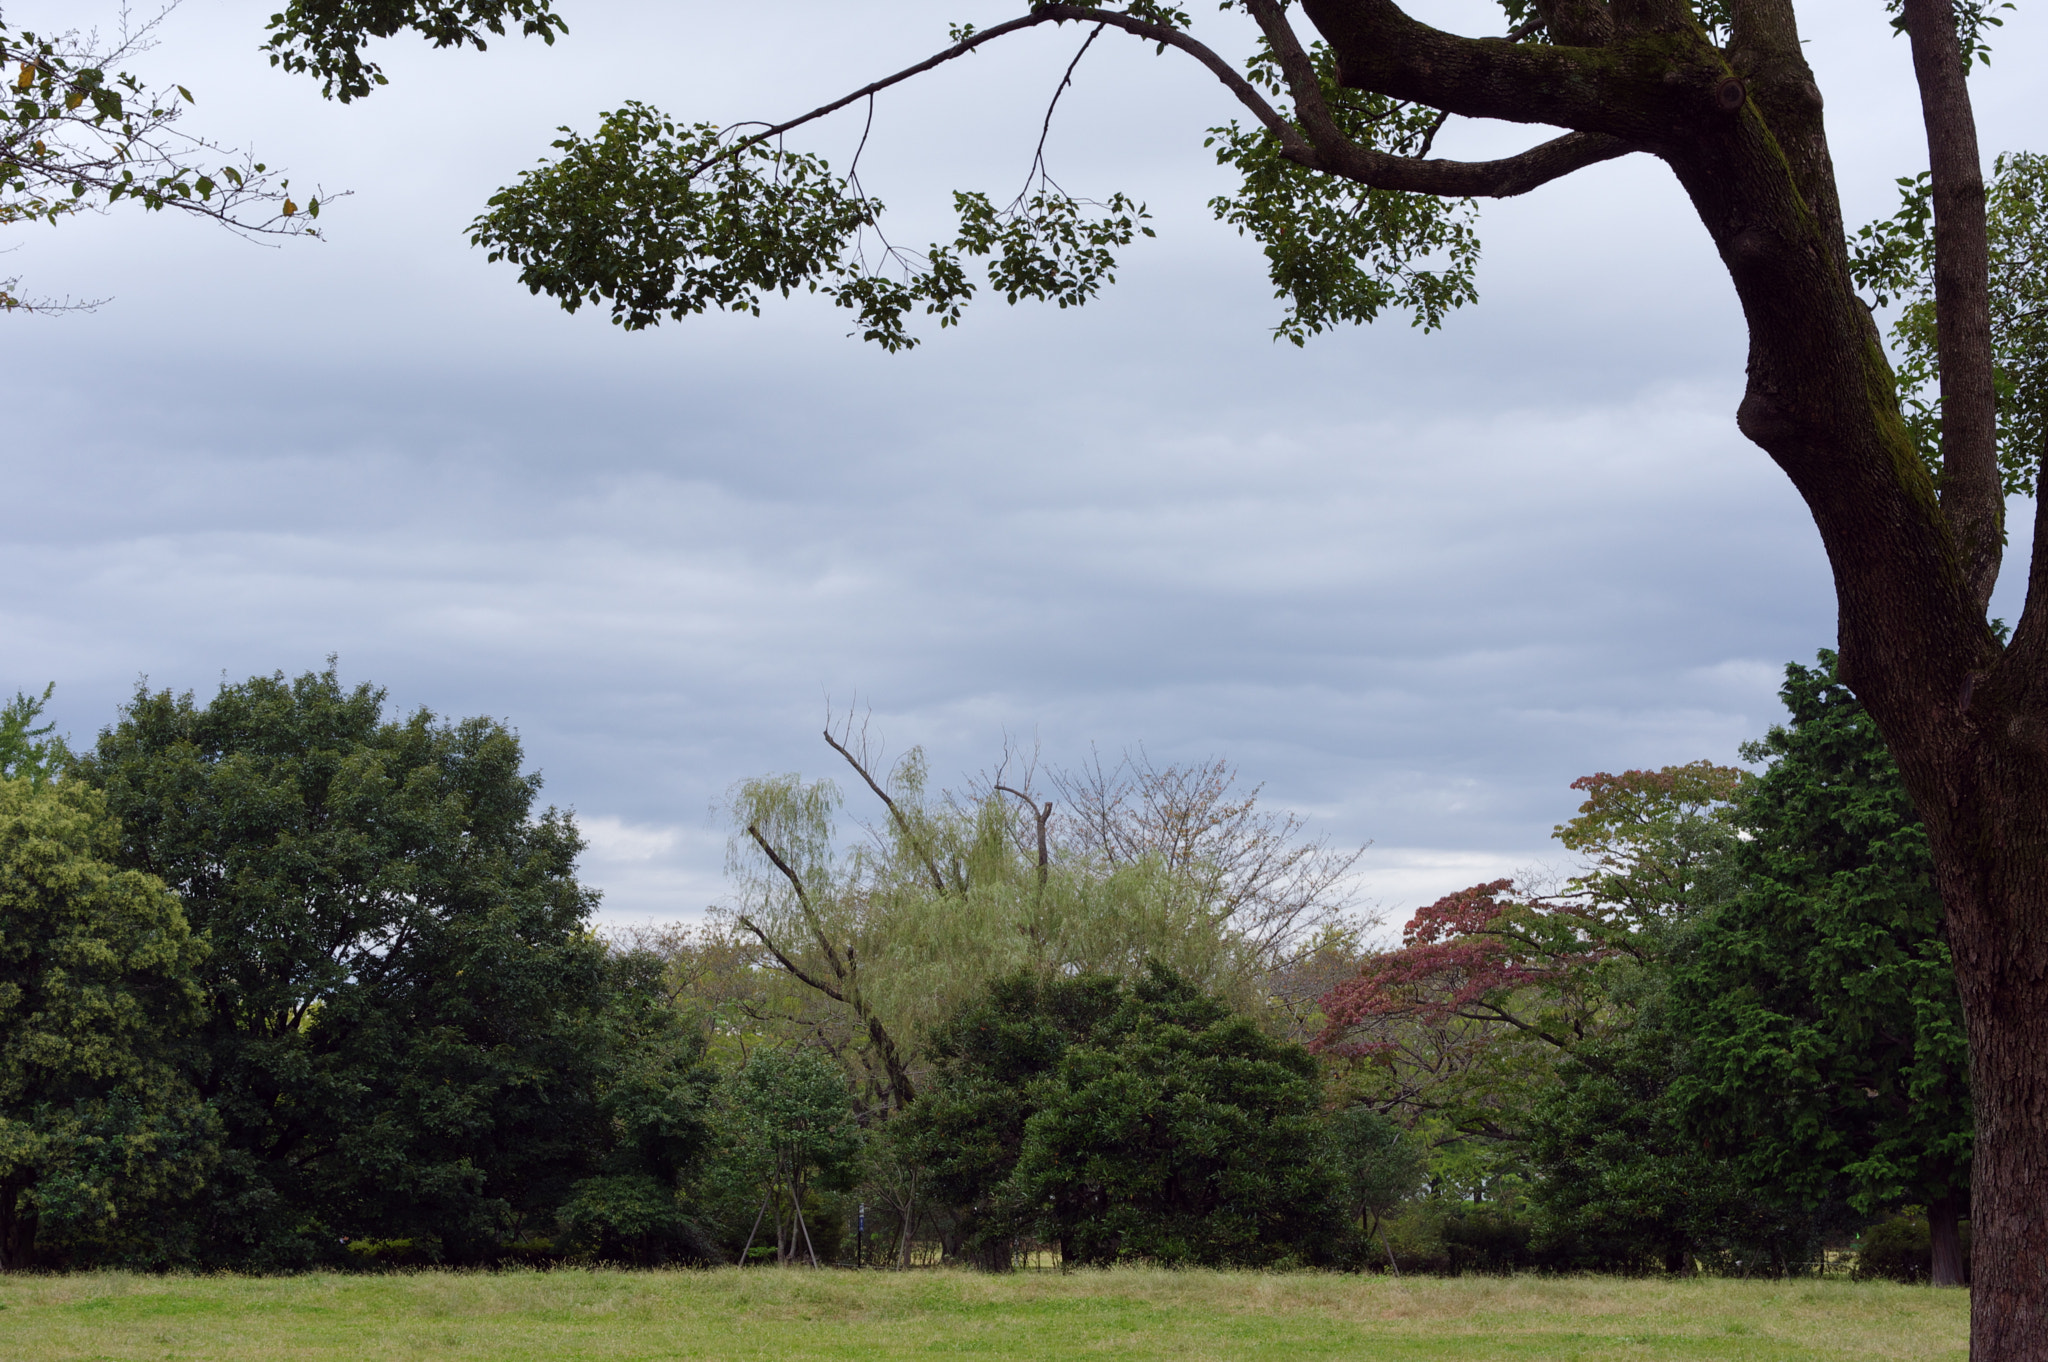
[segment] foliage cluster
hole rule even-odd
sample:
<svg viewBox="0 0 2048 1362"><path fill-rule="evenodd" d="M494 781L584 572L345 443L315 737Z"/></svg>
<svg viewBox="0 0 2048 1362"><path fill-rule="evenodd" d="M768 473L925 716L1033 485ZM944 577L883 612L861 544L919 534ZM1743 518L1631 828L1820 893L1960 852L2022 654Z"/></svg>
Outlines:
<svg viewBox="0 0 2048 1362"><path fill-rule="evenodd" d="M1585 870L1552 894L1526 893L1501 880L1453 895L1415 914L1398 949L1371 958L1326 997L1321 1053L1346 1067L1345 1091L1400 1118L1432 1143L1431 1184L1441 1193L1496 1203L1525 1226L1516 1261L1531 1266L1782 1274L1851 1247L1859 1225L1891 1208L1923 1208L1939 1249L1967 1214L1972 1129L1967 1049L1924 832L1872 721L1837 678L1832 653L1812 667L1790 666L1782 693L1791 721L1743 750L1763 773L1702 764L1588 777L1574 785L1589 797L1557 837L1585 858ZM1462 1230L1410 1246L1444 1257Z"/></svg>
<svg viewBox="0 0 2048 1362"><path fill-rule="evenodd" d="M733 903L701 929L594 935L571 816L537 808L515 735L494 720L386 715L382 692L324 672L225 685L209 703L142 687L86 753L72 755L24 694L0 718L0 1011L8 1020L0 1119L0 1266L181 1265L254 1269L555 1261L1024 1264L1340 1265L1392 1273L1586 1269L1782 1276L1855 1248L1864 1275L1924 1277L1966 1214L1971 1128L1964 1045L1921 829L1880 741L1825 655L1786 674L1790 721L1744 751L1762 773L1704 763L1582 778L1579 814L1556 831L1582 870L1544 894L1494 880L1417 911L1394 948L1371 947L1347 895L1354 858L1263 810L1223 762L1160 767L1141 754L1058 773L1017 757L958 792L932 792L915 749L880 776L875 746L850 724L825 735L881 814L848 843L837 786L793 775L744 780L731 792Z"/></svg>

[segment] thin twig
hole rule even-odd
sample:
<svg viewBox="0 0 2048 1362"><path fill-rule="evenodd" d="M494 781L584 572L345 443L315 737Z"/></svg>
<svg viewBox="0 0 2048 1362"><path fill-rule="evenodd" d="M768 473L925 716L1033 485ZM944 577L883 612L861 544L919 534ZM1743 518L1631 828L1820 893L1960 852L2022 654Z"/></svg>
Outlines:
<svg viewBox="0 0 2048 1362"><path fill-rule="evenodd" d="M711 165L733 157L764 140L785 133L962 56L999 37L1049 22L1090 22L1119 28L1139 37L1187 52L1203 64L1282 141L1300 143L1300 134L1225 58L1200 42L1171 27L1118 12L1093 10L1074 5L1048 4L1027 15L975 33L933 56L804 114L741 139L699 162L689 173L691 180ZM754 125L740 122L726 131Z"/></svg>
<svg viewBox="0 0 2048 1362"><path fill-rule="evenodd" d="M1030 190L1034 177L1043 180L1044 164L1044 151L1054 113L1065 90L1071 83L1080 62L1107 25L1099 22L1090 32L1066 70L1050 101L1042 123L1041 134L1036 147L1031 168L1024 185L1012 206L1021 203Z"/></svg>
<svg viewBox="0 0 2048 1362"><path fill-rule="evenodd" d="M1418 150L1414 153L1416 160L1427 157L1436 135L1445 125L1450 115L1449 110L1440 110L1437 117L1430 126Z"/></svg>

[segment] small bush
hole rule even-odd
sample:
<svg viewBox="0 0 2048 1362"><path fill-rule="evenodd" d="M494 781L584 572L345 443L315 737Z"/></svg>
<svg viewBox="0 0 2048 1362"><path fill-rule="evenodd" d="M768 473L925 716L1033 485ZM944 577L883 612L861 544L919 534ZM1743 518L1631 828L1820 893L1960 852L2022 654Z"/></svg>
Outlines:
<svg viewBox="0 0 2048 1362"><path fill-rule="evenodd" d="M425 1236L418 1238L356 1238L348 1241L346 1247L351 1263L360 1266L417 1268L439 1265L443 1260L442 1243L436 1236Z"/></svg>
<svg viewBox="0 0 2048 1362"><path fill-rule="evenodd" d="M1924 1215L1899 1214L1869 1227L1862 1233L1856 1246L1856 1259L1851 1275L1856 1280L1887 1280L1913 1284L1927 1283L1931 1273L1931 1233ZM1969 1277L1971 1250L1969 1227L1967 1221L1961 1228L1965 1280Z"/></svg>
<svg viewBox="0 0 2048 1362"><path fill-rule="evenodd" d="M1367 1271L1387 1272L1390 1252L1400 1273L1458 1276L1468 1272L1502 1274L1546 1266L1532 1249L1533 1225L1526 1216L1502 1207L1426 1199L1407 1203L1382 1219L1375 1234L1356 1256L1357 1265Z"/></svg>

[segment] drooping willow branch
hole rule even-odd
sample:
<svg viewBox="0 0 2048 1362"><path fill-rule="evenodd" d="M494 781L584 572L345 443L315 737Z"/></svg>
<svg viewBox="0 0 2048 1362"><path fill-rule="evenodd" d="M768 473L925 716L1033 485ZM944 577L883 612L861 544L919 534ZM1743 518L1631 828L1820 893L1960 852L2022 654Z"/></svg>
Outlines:
<svg viewBox="0 0 2048 1362"><path fill-rule="evenodd" d="M757 824L748 824L747 833L789 883L837 982L836 986L805 971L751 918L742 914L736 920L759 940L785 972L819 993L852 1009L863 1023L888 1073L892 1089L890 1095L899 1108L915 1099L915 1088L894 1040L861 995L854 956L850 946L844 961L829 939L801 878L760 831Z"/></svg>

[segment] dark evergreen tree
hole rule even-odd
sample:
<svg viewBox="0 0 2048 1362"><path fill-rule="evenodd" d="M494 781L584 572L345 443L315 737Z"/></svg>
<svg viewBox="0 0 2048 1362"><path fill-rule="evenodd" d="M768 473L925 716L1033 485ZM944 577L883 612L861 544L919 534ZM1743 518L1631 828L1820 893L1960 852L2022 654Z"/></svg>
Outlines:
<svg viewBox="0 0 2048 1362"><path fill-rule="evenodd" d="M1849 1211L1838 1198L1814 1204L1780 1189L1756 1186L1726 1151L1708 1147L1688 1125L1673 1086L1685 1063L1686 1046L1660 1003L1644 1008L1629 1028L1559 1060L1555 1084L1536 1102L1529 1123L1529 1164L1537 1174L1529 1193L1538 1218L1534 1260L1557 1270L1689 1273L1697 1265L1736 1276L1783 1276L1814 1263L1828 1231L1841 1225Z"/></svg>
<svg viewBox="0 0 2048 1362"><path fill-rule="evenodd" d="M1322 1111L1315 1062L1303 1046L1268 1037L1256 1024L1156 964L1126 989L1119 1006L1038 1085L1040 1109L1030 1120L1008 1194L1034 1217L1041 1234L1059 1242L1064 1263L1101 1265L1133 1259L1176 1264L1268 1264L1283 1260L1312 1261L1326 1253L1338 1227L1338 1185Z"/></svg>
<svg viewBox="0 0 2048 1362"><path fill-rule="evenodd" d="M926 1048L932 1068L919 1097L892 1126L907 1162L918 1169L926 1197L952 1210L957 1244L967 1257L996 1270L1010 1266L1012 1240L1026 1228L1027 1216L1011 1197L1008 1182L1022 1152L1028 1122L1041 1108L1040 1084L1052 1073L1070 1047L1087 1042L1119 1007L1123 993L1115 977L1089 974L1045 979L1026 973L1002 979L936 1029Z"/></svg>
<svg viewBox="0 0 2048 1362"><path fill-rule="evenodd" d="M1675 1088L1692 1130L1757 1186L1814 1205L1845 1198L1867 1212L1898 1202L1925 1205L1933 1228L1934 1281L1953 1284L1962 1280L1957 1221L1968 1209L1972 1140L1967 1041L1925 831L1874 722L1836 675L1835 656L1824 650L1814 668L1790 664L1782 694L1792 721L1744 750L1747 759L1771 763L1742 808L1744 890L1708 918L1674 976L1674 1021L1688 1041L1687 1070Z"/></svg>
<svg viewBox="0 0 2048 1362"><path fill-rule="evenodd" d="M951 1201L965 1220L968 1251L991 1268L1009 1265L1011 1237L1030 1230L1059 1244L1063 1261L1076 1265L1135 1260L1195 1264L1257 1264L1322 1257L1342 1230L1338 1178L1320 1105L1315 1062L1301 1046L1278 1040L1156 963L1131 985L1100 977L1004 981L942 1028L926 1093L904 1116L910 1147L926 1158L934 1194Z"/></svg>

